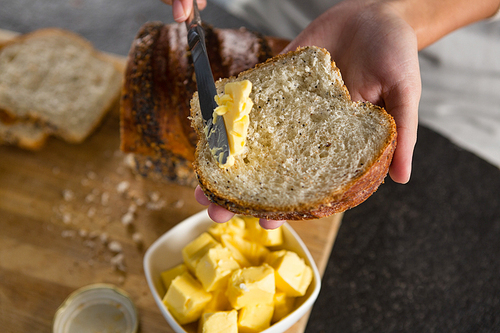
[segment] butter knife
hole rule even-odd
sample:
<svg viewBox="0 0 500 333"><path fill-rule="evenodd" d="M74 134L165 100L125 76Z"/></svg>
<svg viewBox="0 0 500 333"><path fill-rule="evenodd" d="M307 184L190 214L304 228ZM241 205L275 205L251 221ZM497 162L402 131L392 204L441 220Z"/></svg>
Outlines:
<svg viewBox="0 0 500 333"><path fill-rule="evenodd" d="M229 155L229 146L226 129L224 122L223 117L216 117L215 124L213 121L213 111L218 106L214 99L217 94L213 76L210 65L206 48L205 35L202 25L201 19L196 0L193 0L193 11L190 18L186 21L186 25L188 32L187 37L195 72L200 106L205 127L205 131L210 149L218 162L222 165L226 163Z"/></svg>

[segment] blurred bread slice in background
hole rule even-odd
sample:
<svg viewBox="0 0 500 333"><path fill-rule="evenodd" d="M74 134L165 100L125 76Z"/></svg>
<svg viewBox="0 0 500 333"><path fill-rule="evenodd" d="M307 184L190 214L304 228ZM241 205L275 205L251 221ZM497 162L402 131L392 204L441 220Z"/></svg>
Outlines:
<svg viewBox="0 0 500 333"><path fill-rule="evenodd" d="M0 45L0 119L3 123L0 129L0 143L15 144L28 149L36 149L42 147L48 135L53 135L71 143L81 143L94 131L113 104L118 99L123 75L118 63L103 53L96 50L91 43L79 35L62 29L50 28L35 31L24 35L20 35Z"/></svg>

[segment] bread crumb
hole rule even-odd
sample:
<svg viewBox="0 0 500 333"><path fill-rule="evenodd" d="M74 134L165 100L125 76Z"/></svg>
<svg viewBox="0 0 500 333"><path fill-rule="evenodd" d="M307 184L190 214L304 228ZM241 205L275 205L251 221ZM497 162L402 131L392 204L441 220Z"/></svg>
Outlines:
<svg viewBox="0 0 500 333"><path fill-rule="evenodd" d="M64 200L68 202L73 200L75 197L75 195L73 191L69 189L66 189L65 191L64 189L62 193Z"/></svg>
<svg viewBox="0 0 500 333"><path fill-rule="evenodd" d="M69 213L63 213L62 218L64 224L68 224L71 223L72 217L71 219L71 214Z"/></svg>
<svg viewBox="0 0 500 333"><path fill-rule="evenodd" d="M126 271L125 262L125 256L122 254L124 253L119 253L112 257L110 261L111 263L117 271L118 270L124 272Z"/></svg>
<svg viewBox="0 0 500 333"><path fill-rule="evenodd" d="M142 236L139 232L135 232L132 236L132 239L136 245L141 246L143 244L143 240Z"/></svg>
<svg viewBox="0 0 500 333"><path fill-rule="evenodd" d="M59 167L55 166L57 167L53 167L52 169L52 173L55 175L59 175L61 171Z"/></svg>
<svg viewBox="0 0 500 333"><path fill-rule="evenodd" d="M108 234L104 232L105 233L102 233L99 237L100 240L102 244L107 244L108 240Z"/></svg>
<svg viewBox="0 0 500 333"><path fill-rule="evenodd" d="M137 210L137 205L135 203L131 203L128 209L128 212L131 213L135 213Z"/></svg>
<svg viewBox="0 0 500 333"><path fill-rule="evenodd" d="M160 198L160 196L159 192L155 191L150 193L149 194L150 200L153 202L158 202Z"/></svg>
<svg viewBox="0 0 500 333"><path fill-rule="evenodd" d="M90 207L87 213L87 216L90 218L94 217L96 213L96 208L94 207Z"/></svg>
<svg viewBox="0 0 500 333"><path fill-rule="evenodd" d="M91 203L95 201L95 195L91 193L89 194L85 197L85 202L87 203Z"/></svg>
<svg viewBox="0 0 500 333"><path fill-rule="evenodd" d="M62 237L65 238L74 238L76 235L76 231L74 230L63 230L61 234Z"/></svg>
<svg viewBox="0 0 500 333"><path fill-rule="evenodd" d="M134 156L134 154L132 153L125 155L124 161L125 165L127 165L130 169L135 170L136 168L136 164Z"/></svg>
<svg viewBox="0 0 500 333"><path fill-rule="evenodd" d="M145 200L141 198L135 198L135 204L140 207L144 205L145 204Z"/></svg>
<svg viewBox="0 0 500 333"><path fill-rule="evenodd" d="M78 232L79 236L83 238L88 236L88 231L84 229L80 229Z"/></svg>
<svg viewBox="0 0 500 333"><path fill-rule="evenodd" d="M155 210L160 210L166 206L166 202L163 200L162 200L158 202L148 202L146 205L146 207L150 210L157 211Z"/></svg>
<svg viewBox="0 0 500 333"><path fill-rule="evenodd" d="M95 180L97 178L97 174L94 172L93 171L89 171L87 174L87 178L91 180Z"/></svg>
<svg viewBox="0 0 500 333"><path fill-rule="evenodd" d="M113 252L118 253L122 251L122 247L121 244L117 241L111 241L108 245L108 249Z"/></svg>
<svg viewBox="0 0 500 333"><path fill-rule="evenodd" d="M121 221L123 225L128 226L132 224L134 219L134 217L133 213L129 211L130 212L128 212L122 216Z"/></svg>
<svg viewBox="0 0 500 333"><path fill-rule="evenodd" d="M184 201L182 200L176 200L178 201L174 202L174 208L180 209L181 208L184 206Z"/></svg>
<svg viewBox="0 0 500 333"><path fill-rule="evenodd" d="M108 192L103 192L101 196L101 205L103 206L107 206L109 203L109 197L110 197Z"/></svg>
<svg viewBox="0 0 500 333"><path fill-rule="evenodd" d="M85 240L84 243L84 245L90 248L95 248L95 242L91 240Z"/></svg>
<svg viewBox="0 0 500 333"><path fill-rule="evenodd" d="M122 194L126 192L129 188L130 187L130 183L127 181L122 181L117 185L116 189L118 193Z"/></svg>

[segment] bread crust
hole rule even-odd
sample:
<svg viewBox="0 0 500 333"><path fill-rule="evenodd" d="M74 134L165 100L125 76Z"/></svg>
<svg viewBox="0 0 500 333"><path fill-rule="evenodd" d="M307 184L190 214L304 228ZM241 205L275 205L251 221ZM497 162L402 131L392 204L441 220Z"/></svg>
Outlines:
<svg viewBox="0 0 500 333"><path fill-rule="evenodd" d="M382 108L367 102L354 102L358 107L369 108L375 111L384 113L390 124L390 132L383 145L382 149L377 153L373 163L366 167L365 171L338 190L323 197L320 201L310 202L304 202L299 205L280 207L275 207L250 203L235 197L228 197L223 194L203 176L200 167L196 162L206 142L202 128L195 127L200 139L196 154L194 166L200 186L210 201L234 213L273 220L307 220L320 218L345 211L358 205L372 195L383 182L388 172L397 143L397 136L396 125L393 118ZM245 72L248 73L263 66L269 62L276 62L288 56L281 54ZM349 93L345 85L341 88L345 91L345 96L350 99ZM332 69L340 73L340 71L332 61ZM192 117L195 117L195 111L192 107ZM291 53L301 52L299 48ZM323 53L327 51L322 49Z"/></svg>

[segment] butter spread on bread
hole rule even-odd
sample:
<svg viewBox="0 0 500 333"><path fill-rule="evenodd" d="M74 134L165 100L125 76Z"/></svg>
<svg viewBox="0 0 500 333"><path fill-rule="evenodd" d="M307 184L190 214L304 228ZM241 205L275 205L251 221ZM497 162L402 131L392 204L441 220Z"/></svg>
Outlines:
<svg viewBox="0 0 500 333"><path fill-rule="evenodd" d="M201 187L211 201L235 213L269 219L285 219L298 220L320 218L352 208L367 199L383 181L388 171L396 144L396 127L393 118L382 108L366 102L353 102L337 68L326 50L315 47L303 47L289 53L277 56L237 76L217 81L216 86L220 95L226 83L248 79L252 84L251 98L254 103L247 136L245 153L235 157L234 165L229 168L220 168L210 152L203 130L203 123L196 92L191 102L192 125L197 132L199 140L195 156L194 166Z"/></svg>
<svg viewBox="0 0 500 333"><path fill-rule="evenodd" d="M215 124L218 115L223 117L228 139L230 154L225 164L222 164L218 161L220 167L229 167L234 165L234 156L241 155L244 151L249 123L249 114L253 106L253 102L249 97L252 87L251 81L246 80L227 83L224 89L225 93L220 97L215 95L215 100L218 105L213 114L213 123ZM213 155L216 156L213 151Z"/></svg>

